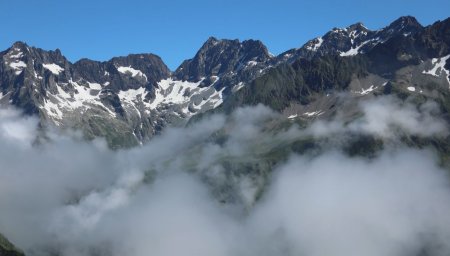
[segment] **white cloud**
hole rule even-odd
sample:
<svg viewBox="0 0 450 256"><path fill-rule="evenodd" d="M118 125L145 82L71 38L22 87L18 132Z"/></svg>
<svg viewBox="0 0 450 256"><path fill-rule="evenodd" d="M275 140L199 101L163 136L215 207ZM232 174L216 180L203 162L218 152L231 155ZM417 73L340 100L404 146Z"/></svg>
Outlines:
<svg viewBox="0 0 450 256"><path fill-rule="evenodd" d="M84 142L70 135L48 134L52 141L31 146L37 133L35 119L23 119L17 112L0 110L0 147L0 231L31 255L45 255L50 251L69 256L88 255L219 255L384 255L389 256L418 255L421 250L428 250L429 255L444 255L449 253L450 223L450 188L448 174L437 165L437 158L431 151L410 149L398 144L394 149L387 147L372 159L345 156L335 145L317 155L293 155L284 163L279 161L271 174L262 172L264 165L259 157L270 150L282 148L289 141L315 136L332 138L349 132L368 134L391 140L400 134L445 137L447 127L433 103L425 103L419 107L390 98L380 98L361 104L362 116L355 121L346 122L341 115L331 121L318 121L305 130L295 126L274 132L273 125L281 116L262 106L239 109L229 117L216 115L184 128L169 129L146 145L129 150L110 151L101 141ZM264 192L259 202L253 201L262 188ZM221 195L232 199L223 204ZM266 184L263 175L273 175Z"/></svg>
<svg viewBox="0 0 450 256"><path fill-rule="evenodd" d="M430 101L419 105L390 96L384 96L365 100L364 102L360 102L358 107L361 115L354 120L349 120L349 118L345 117L346 113L339 112L333 120L318 121L312 124L308 130L310 134L320 137L347 132L353 132L372 135L382 138L393 139L403 134L420 136L424 137L429 136L437 136L442 137L448 135L448 126L446 122L439 117L440 112L437 104Z"/></svg>

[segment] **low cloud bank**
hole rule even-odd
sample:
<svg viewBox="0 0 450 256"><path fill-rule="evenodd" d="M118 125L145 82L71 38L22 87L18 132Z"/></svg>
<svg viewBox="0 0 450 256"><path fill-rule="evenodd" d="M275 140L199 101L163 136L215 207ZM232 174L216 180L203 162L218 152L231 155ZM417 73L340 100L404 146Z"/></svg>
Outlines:
<svg viewBox="0 0 450 256"><path fill-rule="evenodd" d="M277 163L271 173L265 174L249 167L259 163L258 154L283 145L287 141L305 138L334 138L348 132L373 135L384 140L394 140L401 135L443 138L448 135L448 125L440 116L437 106L430 102L417 106L388 97L383 97L360 104L360 116L350 122L340 112L331 120L316 121L304 130L295 125L287 129L273 129L282 117L263 106L237 109L230 117L215 115L186 128L170 128L145 146L128 150L110 151L101 140L85 142L73 135L50 134L50 141L36 144L37 120L23 117L15 110L0 110L0 204L0 231L30 255L129 255L133 256L154 255L318 255L383 255L392 256L415 255L448 255L450 250L450 188L448 172L438 165L438 156L430 149L412 149L405 146L387 147L372 158L346 156L337 146L313 155L288 154L284 160ZM217 196L222 193L233 194L239 199L226 201ZM230 167L239 170L231 174ZM266 180L262 179L263 174L270 177Z"/></svg>

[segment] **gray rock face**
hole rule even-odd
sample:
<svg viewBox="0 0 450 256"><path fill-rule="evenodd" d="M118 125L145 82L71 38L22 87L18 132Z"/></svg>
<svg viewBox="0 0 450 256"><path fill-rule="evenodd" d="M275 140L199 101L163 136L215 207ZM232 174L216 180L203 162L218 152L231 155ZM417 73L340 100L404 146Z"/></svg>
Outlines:
<svg viewBox="0 0 450 256"><path fill-rule="evenodd" d="M266 47L261 41L255 40L248 40L241 42L238 40L221 40L211 37L204 44L197 53L194 58L183 62L174 73L174 77L180 80L184 80L194 82L202 81L200 86L209 86L213 83L216 89L225 89L225 94L229 94L233 91L251 81L257 77L261 76L270 65L269 63L274 58L269 53Z"/></svg>
<svg viewBox="0 0 450 256"><path fill-rule="evenodd" d="M87 59L83 59L73 64L74 78L77 80L83 79L95 83L102 84L106 84L105 87L114 91L117 92L121 90L136 89L143 87L150 91L160 81L169 77L170 77L171 73L160 57L152 54L131 54L125 57L116 57L106 62L98 62Z"/></svg>
<svg viewBox="0 0 450 256"><path fill-rule="evenodd" d="M26 113L39 116L43 127L53 125L63 129L75 128L83 130L86 137L91 138L98 136L106 137L111 146L131 146L146 141L168 124L183 123L189 117L199 112L213 108L222 102L222 93L213 86L203 86L204 81L181 81L171 78L172 73L158 56L151 54L134 54L123 57L117 57L105 62L83 59L75 63L69 62L59 50L47 51L29 46L21 42L17 42L12 47L0 53L0 105L13 105L21 109Z"/></svg>
<svg viewBox="0 0 450 256"><path fill-rule="evenodd" d="M195 82L199 81L204 77L219 76L221 77L232 72L236 72L248 66L253 66L259 63L264 63L271 59L267 49L260 41L250 40L241 42L238 40L219 40L211 36L204 44L197 53L194 58L183 62L179 68L175 71L174 76L181 80L186 80Z"/></svg>
<svg viewBox="0 0 450 256"><path fill-rule="evenodd" d="M369 65L377 69L375 73L387 79L386 74L400 68L406 65L417 65L423 62L429 63L430 69L443 61L443 68L435 68L433 77L445 77L449 65L448 59L440 59L448 55L449 20L424 28L412 17L402 17L381 30L372 31L358 23L343 29L333 29L322 37L311 40L300 48L290 50L277 56L272 56L262 42L255 40L219 40L212 37L208 39L193 58L184 62L172 73L158 56L151 54L133 54L101 62L85 59L72 63L65 58L59 50L47 51L18 42L5 51L0 52L0 105L14 105L26 113L39 116L43 127L53 125L63 129L81 129L87 138L101 136L107 138L109 144L114 147L131 146L148 140L168 125L184 124L193 116L218 107L232 95L256 81L267 80L263 83L273 83L292 73L289 69L278 68L282 66L292 66L310 86L304 88L300 96L315 88L331 88L327 81L338 84L351 82L329 76L329 66L317 65L313 60L323 57L338 58L334 61L330 60L323 62L334 64L332 72L343 73L338 59L362 55L369 58L355 64L360 71L365 69L360 65ZM277 74L276 79L266 75L271 72ZM298 91L293 91L289 97L294 99ZM259 97L253 94L246 99L255 99ZM265 95L270 101L275 96ZM362 91L370 88L363 86Z"/></svg>
<svg viewBox="0 0 450 256"><path fill-rule="evenodd" d="M140 54L114 58L106 62L98 62L86 59L81 60L74 64L70 63L59 50L49 51L27 46L24 42L17 42L10 48L0 54L0 81L1 103L6 104L11 104L24 110L25 114L38 114L45 125L51 124L64 128L83 128L87 137L102 136L109 138L111 144L118 144L133 145L140 141L150 137L156 132L150 121L151 114L137 108L145 101L149 102L159 81L170 78L170 71L158 56L150 54ZM126 99L137 102L134 111L129 111L123 101L128 96L137 96L135 90L140 90L140 98Z"/></svg>
<svg viewBox="0 0 450 256"><path fill-rule="evenodd" d="M5 51L0 53L0 88L2 105L11 104L24 110L26 114L39 115L44 126L50 124L65 128L81 128L89 139L99 135L108 138L111 145L122 145L129 146L146 141L168 124L184 123L191 115L219 106L224 96L231 93L234 86L241 86L262 74L271 58L265 46L259 41L249 40L241 43L237 40L218 40L211 37L199 51L194 59L186 61L173 74L158 56L151 54L134 54L123 57L116 57L104 63L83 58L75 63L70 63L59 50L47 51L18 42Z"/></svg>
<svg viewBox="0 0 450 256"><path fill-rule="evenodd" d="M291 119L308 119L333 115L336 111L341 110L344 103L352 102L356 99L386 94L393 94L405 99L413 99L418 102L428 99L439 103L446 116L450 111L449 104L450 96L450 18L436 23L425 28L420 28L411 17L404 17L393 23L389 29L381 30L375 33L394 35L363 52L356 51L351 54L343 54L336 51L331 54L319 55L312 57L299 57L290 64L279 65L260 78L256 78L251 84L228 98L219 110L230 112L238 107L248 105L264 104L284 114ZM337 102L340 95L347 95L345 102ZM410 34L403 34L404 29L416 30ZM357 24L349 30L362 26ZM401 30L396 34L393 28ZM322 45L327 45L325 40Z"/></svg>
<svg viewBox="0 0 450 256"><path fill-rule="evenodd" d="M368 29L361 23L357 23L343 29L335 28L321 37L319 37L309 41L300 48L292 49L281 54L276 59L277 63L284 62L291 63L300 58L305 58L310 59L327 55L353 56L361 53L365 53L377 45L385 42L394 37L401 36L412 36L424 29L414 17L407 16L399 18L388 26L380 30L374 31Z"/></svg>

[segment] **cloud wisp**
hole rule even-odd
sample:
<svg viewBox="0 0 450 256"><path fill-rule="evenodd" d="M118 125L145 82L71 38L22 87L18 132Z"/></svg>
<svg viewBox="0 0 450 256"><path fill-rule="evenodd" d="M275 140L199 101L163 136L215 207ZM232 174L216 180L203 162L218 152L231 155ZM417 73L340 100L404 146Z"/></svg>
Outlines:
<svg viewBox="0 0 450 256"><path fill-rule="evenodd" d="M294 124L286 129L273 129L282 117L264 106L241 108L227 117L222 115L211 116L188 127L169 129L142 147L126 150L112 151L100 140L88 142L67 135L49 134L50 141L36 144L37 120L23 117L14 110L0 110L0 164L0 231L31 255L129 255L133 256L162 255L346 255L350 254L399 256L408 255L446 255L450 252L450 188L448 171L441 168L433 150L408 148L403 145L385 148L372 158L347 156L338 146L331 146L313 155L302 155L287 151L279 158L270 154L290 141L307 138L335 137L348 132L366 134L393 141L400 134L442 138L448 135L447 123L439 118L439 112L433 103L425 103L418 107L389 97L371 100L360 105L361 115L350 122L338 114L332 121L316 121L303 130ZM263 172L264 164L270 166L270 173ZM276 164L262 163L261 156L270 158L267 162Z"/></svg>

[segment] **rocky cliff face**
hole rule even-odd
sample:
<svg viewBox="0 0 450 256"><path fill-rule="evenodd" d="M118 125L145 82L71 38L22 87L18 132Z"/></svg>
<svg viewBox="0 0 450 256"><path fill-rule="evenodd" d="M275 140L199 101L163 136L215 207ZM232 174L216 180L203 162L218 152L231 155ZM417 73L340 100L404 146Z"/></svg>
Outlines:
<svg viewBox="0 0 450 256"><path fill-rule="evenodd" d="M47 51L29 46L21 42L17 42L10 48L0 54L0 78L1 104L6 105L10 104L22 109L27 114L39 115L44 126L50 125L65 129L82 129L87 138L101 136L106 138L111 146L132 146L146 141L167 125L182 123L193 115L216 107L222 103L224 97L232 93L233 86L243 86L243 81L248 82L261 74L270 57L266 48L261 42L252 40L241 42L234 40L218 40L211 37L199 51L194 59L186 61L172 74L160 58L152 54L134 54L123 57L117 57L105 62L83 59L75 63L70 63L59 50Z"/></svg>
<svg viewBox="0 0 450 256"><path fill-rule="evenodd" d="M149 139L167 124L184 118L196 111L195 106L190 107L190 103L202 103L204 98L215 100L219 99L216 91L198 88L198 83L176 81L171 79L171 72L158 56L150 54L136 54L123 57L117 57L105 62L100 62L84 59L72 64L58 51L47 51L29 46L21 42L17 42L10 48L0 54L0 96L2 105L13 105L24 110L26 114L38 115L41 119L44 126L53 125L64 129L73 128L81 128L88 139L97 136L106 137L110 145L131 146Z"/></svg>
<svg viewBox="0 0 450 256"><path fill-rule="evenodd" d="M402 36L406 37L411 36L423 30L424 29L414 17L406 16L396 20L386 27L377 31L373 31L367 28L361 23L357 23L345 28L334 28L330 31L321 37L316 38L309 41L300 48L289 50L279 55L276 60L278 62L286 62L291 63L300 58L305 58L310 59L327 55L353 56L361 53L365 53L377 45L382 44L395 37Z"/></svg>
<svg viewBox="0 0 450 256"><path fill-rule="evenodd" d="M241 83L248 82L261 75L269 66L268 62L273 59L262 42L255 40L249 40L241 42L237 40L221 40L211 37L205 43L196 54L194 58L183 62L178 69L174 72L174 76L178 79L196 82L203 80L202 86L210 86L213 82L217 88L222 88L231 89Z"/></svg>
<svg viewBox="0 0 450 256"><path fill-rule="evenodd" d="M24 110L25 113L39 115L42 120L43 125L55 125L61 128L83 128L87 137L102 136L109 138L111 144L120 143L132 145L143 139L152 135L156 130L149 128L145 130L136 128L149 124L148 115L138 119L135 117L140 115L137 106L134 112L127 111L123 92L135 91L139 89L149 95L154 92L158 82L169 77L171 73L160 58L154 55L146 54L115 58L107 62L98 62L85 59L73 64L64 57L59 50L53 51L47 51L29 46L21 42L17 42L12 47L1 53L0 76L1 102L5 104L11 104ZM149 101L150 97L141 97L141 105ZM139 129L140 135L134 135Z"/></svg>
<svg viewBox="0 0 450 256"><path fill-rule="evenodd" d="M420 101L431 99L440 103L445 111L449 114L450 88L450 51L449 47L450 19L422 28L410 17L405 17L396 21L386 28L373 33L387 35L379 42L366 48L360 46L361 51L355 51L350 54L343 54L340 44L335 42L335 47L331 54L323 54L331 47L324 41L322 46L315 51L311 50L315 55L306 55L298 58L290 64L279 65L271 70L261 77L256 79L248 86L233 95L222 105L221 109L229 112L238 106L262 103L284 113L291 118L307 119L330 115L342 107L338 99L339 94L346 93L356 99L383 94L396 94L402 98L410 97ZM358 24L346 30L341 30L338 36L334 31L323 37L328 40L331 33L335 36L341 37L353 28L362 26ZM307 45L296 52L301 55L311 44ZM368 42L373 39L365 37L359 41ZM345 43L349 38L336 41Z"/></svg>
<svg viewBox="0 0 450 256"><path fill-rule="evenodd" d="M151 54L134 54L101 62L85 59L72 63L65 58L59 50L46 51L18 42L0 54L0 105L15 105L27 114L39 116L43 127L56 126L62 129L82 129L86 138L105 137L112 147L132 146L149 140L166 126L184 124L193 116L221 106L225 100L227 106L262 103L270 105L279 110L298 115L302 113L285 109L305 109L306 113L318 112L311 105L316 99L325 97L341 90L350 90L357 95L370 94L392 88L398 89L400 83L407 94L449 87L449 28L449 19L424 28L412 17L402 17L381 30L371 31L359 22L344 29L333 29L321 37L311 40L300 48L290 50L277 56L272 56L262 42L254 40L220 40L212 37L208 39L193 58L184 62L172 73L158 56ZM415 91L407 90L414 87Z"/></svg>

